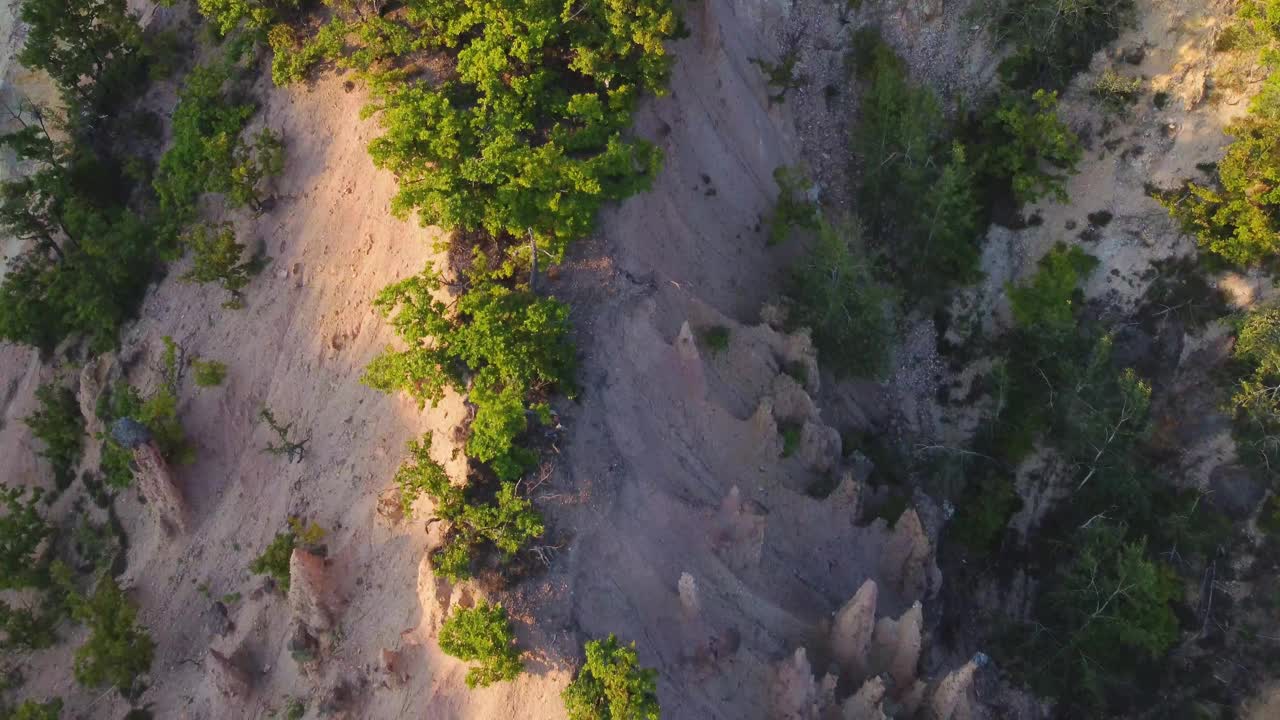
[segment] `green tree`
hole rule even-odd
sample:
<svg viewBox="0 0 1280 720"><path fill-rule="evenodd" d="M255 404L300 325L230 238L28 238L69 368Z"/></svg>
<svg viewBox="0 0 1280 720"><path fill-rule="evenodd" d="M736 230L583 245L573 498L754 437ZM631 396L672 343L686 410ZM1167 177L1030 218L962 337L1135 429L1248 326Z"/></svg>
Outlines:
<svg viewBox="0 0 1280 720"><path fill-rule="evenodd" d="M23 0L19 14L28 29L23 48L18 55L19 62L30 68L45 70L68 99L86 109L96 109L101 102L123 92L141 67L143 56L142 31L135 16L129 12L126 0Z"/></svg>
<svg viewBox="0 0 1280 720"><path fill-rule="evenodd" d="M408 348L400 352L389 348L373 360L365 372L362 382L384 392L405 391L421 404L440 400L446 386L465 391L464 369L472 374L471 399L478 407L467 449L478 460L489 463L503 480L515 480L536 456L514 444L527 428L526 411L537 416L540 404L527 402L531 395L570 386L574 361L568 341L568 307L554 299L542 298L529 291L500 284L492 275L478 270L471 276L469 289L458 297L452 309L434 296L444 285L438 275L429 269L420 274L385 288L375 299L375 308L388 317Z"/></svg>
<svg viewBox="0 0 1280 720"><path fill-rule="evenodd" d="M235 163L230 170L228 201L231 207L236 208L247 205L255 212L260 212L264 209L261 185L267 180L280 174L284 167L284 146L282 137L268 128L263 128L253 137L252 142L238 144L234 157Z"/></svg>
<svg viewBox="0 0 1280 720"><path fill-rule="evenodd" d="M431 458L429 453L433 436L429 433L420 440L410 440L407 446L413 460L400 465L394 480L399 490L400 500L406 516L411 516L413 503L425 492L436 504L436 516L444 519L459 517L464 500L462 489L452 485L443 466Z"/></svg>
<svg viewBox="0 0 1280 720"><path fill-rule="evenodd" d="M232 67L227 62L196 67L187 76L179 92L178 104L172 116L173 142L160 159L153 184L162 210L169 214L171 222L179 227L194 217L196 201L203 192L230 192L234 185L232 172L238 165L236 156L242 130L256 109L252 104L235 102L224 93L224 86L231 77Z"/></svg>
<svg viewBox="0 0 1280 720"><path fill-rule="evenodd" d="M229 222L211 227L199 225L184 235L183 242L193 255L193 264L190 270L180 277L184 281L200 283L217 283L232 296L222 306L231 309L243 308L243 289L260 269L261 264L253 259L241 260L246 247L237 241L234 229Z"/></svg>
<svg viewBox="0 0 1280 720"><path fill-rule="evenodd" d="M982 171L993 180L1009 183L1015 198L1020 202L1033 202L1050 195L1059 202L1066 202L1065 180L1074 172L1082 154L1079 138L1057 115L1057 93L1040 89L1029 96L1007 91L1000 97L998 107L984 121L982 130L984 134L982 162Z"/></svg>
<svg viewBox="0 0 1280 720"><path fill-rule="evenodd" d="M154 644L146 630L137 625L137 610L125 596L114 579L108 575L99 580L93 593L86 597L72 590L67 597L72 617L89 628L90 636L75 653L74 674L77 681L87 687L113 686L127 694L135 691L139 677L149 671L154 653Z"/></svg>
<svg viewBox="0 0 1280 720"><path fill-rule="evenodd" d="M39 549L43 541L52 535L52 531L37 508L43 492L38 488L31 490L28 498L28 488L13 488L0 485L0 500L6 511L0 519L0 589L18 589L30 587L44 587L48 584L47 561L39 555Z"/></svg>
<svg viewBox="0 0 1280 720"><path fill-rule="evenodd" d="M0 629L4 634L4 639L0 643L0 648L10 648L31 651L51 647L58 641L55 629L57 623L61 618L60 608L48 608L39 614L29 607L12 607L4 601L0 601Z"/></svg>
<svg viewBox="0 0 1280 720"><path fill-rule="evenodd" d="M457 608L443 624L440 631L439 644L442 652L465 661L479 663L468 671L466 681L469 688L486 687L497 682L514 680L523 670L519 652L506 610L501 606L482 601L473 608Z"/></svg>
<svg viewBox="0 0 1280 720"><path fill-rule="evenodd" d="M1025 90L1035 88L1064 89L1074 75L1087 68L1095 53L1112 42L1135 19L1134 0L1000 0L992 4L995 35L1003 44L1012 46L1012 51L1000 65L1001 76L1013 87Z"/></svg>
<svg viewBox="0 0 1280 720"><path fill-rule="evenodd" d="M887 361L894 329L888 313L891 296L874 281L868 264L860 254L861 228L855 220L837 226L822 223L815 245L797 268L792 285L793 319L797 325L810 328L814 342L823 354L823 363L842 375L874 375L882 371Z"/></svg>
<svg viewBox="0 0 1280 720"><path fill-rule="evenodd" d="M24 420L34 436L43 442L45 447L39 454L50 462L54 470L55 484L60 488L67 488L72 481L81 456L84 434L84 422L77 399L70 389L56 384L48 383L40 386L35 393L41 406Z"/></svg>
<svg viewBox="0 0 1280 720"><path fill-rule="evenodd" d="M1168 568L1147 558L1144 541L1124 541L1125 529L1103 525L1084 532L1078 554L1054 578L1040 601L1041 617L1061 645L1036 657L1039 666L1033 676L1039 687L1061 697L1069 707L1102 703L1108 690L1133 678L1136 670L1163 655L1178 640L1178 623L1170 604L1180 596L1178 580Z"/></svg>
<svg viewBox="0 0 1280 720"><path fill-rule="evenodd" d="M230 33L243 23L245 27L252 30L265 28L272 24L284 12L299 7L299 0L196 0L200 12L214 24L220 34L224 36Z"/></svg>
<svg viewBox="0 0 1280 720"><path fill-rule="evenodd" d="M660 716L656 690L656 671L640 667L634 643L629 646L621 646L612 633L607 639L590 641L585 645L586 661L576 677L562 694L569 720L658 720Z"/></svg>
<svg viewBox="0 0 1280 720"><path fill-rule="evenodd" d="M1069 246L1059 242L1039 262L1039 269L1029 283L1019 286L1009 284L1006 288L1014 320L1019 327L1040 334L1063 334L1073 331L1076 326L1075 314L1080 296L1078 286L1081 280L1098 265L1098 260L1075 245Z"/></svg>

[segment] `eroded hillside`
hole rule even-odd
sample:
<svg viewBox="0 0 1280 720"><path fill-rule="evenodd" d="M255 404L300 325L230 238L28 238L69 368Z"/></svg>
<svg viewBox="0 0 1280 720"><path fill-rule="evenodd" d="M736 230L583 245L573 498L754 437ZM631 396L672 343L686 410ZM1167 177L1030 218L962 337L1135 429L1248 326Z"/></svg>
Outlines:
<svg viewBox="0 0 1280 720"><path fill-rule="evenodd" d="M1148 535L1144 562L1170 577L1158 614L1176 624L1157 654L1132 663L1142 677L1103 685L1099 700L1117 714L1169 716L1180 703L1220 718L1265 701L1274 606L1248 598L1274 591L1262 508L1273 498L1269 470L1247 461L1217 380L1231 352L1233 310L1263 307L1268 285L1260 271L1196 264L1197 243L1155 198L1218 161L1265 74L1259 60L1221 42L1236 10L1232 3L1140 1L1061 83L1056 111L1032 117L1079 140L1079 158L1061 168L1037 154L1018 172L1061 171L1061 196L1014 202L1011 179L975 165L973 227L954 266L932 267L934 252L898 251L921 231L910 218L941 214L930 195L884 199L857 130L902 96L938 120L920 177L938 175L953 142L968 142L971 161L1012 125L980 120L1012 49L997 15L977 4L709 0L675 4L682 22L660 44L672 60L657 97L645 94L617 137L660 150L661 163L642 192L643 150L601 173L625 199L604 204L590 231L569 241L535 212L527 232L448 232L392 210L440 211L412 191L443 163L376 168L369 143L387 135L412 150L452 131L445 121L414 134L386 130L396 102L379 93L405 73L432 89L458 80L459 55L413 44L379 22L414 24L420 4L332 3L296 11L280 3L271 25L217 43L195 6L137 4L150 42L178 40L169 75L158 71L134 106L154 112L164 132L148 141L113 129L151 163L181 141L179 102L194 106L193 71L243 54L214 88L212 106L249 106L232 136L284 138L283 170L234 207L209 185L180 207L190 227L229 228L256 266L241 286L188 283L196 252L168 263L107 351L76 334L43 351L7 344L0 351L0 443L10 485L50 490L39 509L55 530L32 556L69 564L76 596L115 576L155 645L149 669L124 687L87 683L73 669L87 623L56 616L49 647L22 649L7 625L8 704L61 697L63 717L297 717L566 718L563 690L583 673L585 643L615 634L653 671L663 718L1076 717L1086 707L1052 692L1017 631L1037 623L1073 541L1073 490L1111 483L1134 464L1158 469L1142 492L1185 501L1155 525L1185 521L1198 535ZM467 458L486 406L475 356L441 365L464 379L424 406L430 379L415 375L383 394L360 380L386 347L413 349L373 302L382 288L434 266L446 274L435 295L448 310L494 278L475 279L466 241L508 264L496 283L520 297L567 303L576 367L570 384L538 383L516 403L518 449L537 453L509 479L504 465ZM450 494L438 486L405 500L393 479L423 436L452 487L510 488L541 515L542 529L507 556L482 542L459 580L442 569L464 521L442 518ZM1056 369L1037 356L1049 392L1023 391L1039 414L1005 414L1031 332L1012 298L1045 274L1039 263L1060 241L1091 255L1035 316L1071 324L1062 335L1109 348L1086 383L1068 370L1099 352L1064 342ZM491 601L504 605L524 670L509 681L469 689L467 664L440 649L445 621ZM42 407L38 387L68 387L86 439L65 489L25 420ZM1088 429L1077 432L1098 455L1082 462L1061 406L1110 419L1101 401L1144 386L1150 414L1114 461ZM876 315L842 347L796 286L844 269L853 283L838 311ZM169 395L191 453L170 448L146 407L121 410L121 380L144 401ZM1110 111L1096 81L1107 71L1138 80ZM283 533L291 539L275 579L250 566ZM831 237L851 265L802 274ZM1110 496L1097 515L1127 529L1144 527ZM5 589L9 606L35 608L51 590ZM224 363L225 378L206 384L196 361ZM557 195L552 220L577 222L576 207ZM1005 111L1032 108L1030 91L1008 94ZM1223 521L1206 541L1200 503ZM10 67L8 85L30 96L31 81ZM122 451L133 482L113 489ZM564 10L565 25L607 3ZM166 205L136 190L125 206ZM1027 438L1018 454L989 439ZM884 153L882 168L920 150ZM128 443L130 421L151 439ZM1069 658L1093 649L1062 642Z"/></svg>

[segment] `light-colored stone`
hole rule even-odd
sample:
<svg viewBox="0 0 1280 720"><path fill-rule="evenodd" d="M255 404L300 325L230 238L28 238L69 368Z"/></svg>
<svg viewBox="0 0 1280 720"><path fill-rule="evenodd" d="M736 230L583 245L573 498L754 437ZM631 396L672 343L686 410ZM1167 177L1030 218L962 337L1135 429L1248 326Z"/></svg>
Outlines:
<svg viewBox="0 0 1280 720"><path fill-rule="evenodd" d="M677 584L677 589L683 610L687 617L696 617L700 609L700 603L698 595L697 583L691 574L687 572L683 572L680 577Z"/></svg>
<svg viewBox="0 0 1280 720"><path fill-rule="evenodd" d="M85 422L85 430L88 435L94 436L104 431L106 427L97 415L97 405L102 393L122 377L122 368L113 353L105 353L89 360L81 371L79 380L78 403Z"/></svg>
<svg viewBox="0 0 1280 720"><path fill-rule="evenodd" d="M154 441L148 441L133 448L132 455L134 466L134 474L138 489L160 521L167 532L183 532L188 528L189 514L185 499L174 480L168 464Z"/></svg>
<svg viewBox="0 0 1280 720"><path fill-rule="evenodd" d="M322 557L301 548L294 548L290 560L290 584L288 592L288 602L295 619L314 632L325 632L333 628L335 620L335 609L328 572Z"/></svg>
<svg viewBox="0 0 1280 720"><path fill-rule="evenodd" d="M882 618L876 623L871 644L870 661L871 672L886 673L893 681L895 698L904 691L911 688L917 677L917 667L922 645L922 607L918 601L897 620L890 618Z"/></svg>
<svg viewBox="0 0 1280 720"><path fill-rule="evenodd" d="M778 671L774 696L774 717L778 720L819 720L819 690L804 648L799 648L790 658L782 663Z"/></svg>
<svg viewBox="0 0 1280 720"><path fill-rule="evenodd" d="M951 720L958 706L968 692L973 683L974 677L980 667L986 664L986 656L979 653L959 668L947 674L933 689L930 695L925 716L929 720Z"/></svg>
<svg viewBox="0 0 1280 720"><path fill-rule="evenodd" d="M908 599L921 599L931 590L932 579L939 574L935 565L929 541L917 512L913 507L904 512L895 524L891 537L885 547L881 563L882 576L891 583Z"/></svg>
<svg viewBox="0 0 1280 720"><path fill-rule="evenodd" d="M882 703L886 693L886 687L883 679L879 676L874 676L863 683L859 690L845 701L841 708L841 720L886 720L886 716L883 710Z"/></svg>
<svg viewBox="0 0 1280 720"><path fill-rule="evenodd" d="M798 451L798 457L807 469L819 473L829 472L841 456L841 438L838 431L827 425L806 421L801 428Z"/></svg>
<svg viewBox="0 0 1280 720"><path fill-rule="evenodd" d="M873 579L867 579L849 601L836 613L830 636L832 654L844 672L853 678L861 678L867 671L869 649L875 626L875 616L878 597L878 587Z"/></svg>

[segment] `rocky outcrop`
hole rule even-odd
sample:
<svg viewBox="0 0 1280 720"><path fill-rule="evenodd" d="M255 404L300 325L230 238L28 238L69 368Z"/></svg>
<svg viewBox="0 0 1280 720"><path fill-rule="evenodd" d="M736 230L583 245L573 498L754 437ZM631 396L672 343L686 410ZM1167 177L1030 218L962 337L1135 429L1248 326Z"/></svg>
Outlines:
<svg viewBox="0 0 1280 720"><path fill-rule="evenodd" d="M301 548L295 548L290 559L290 584L288 594L288 602L295 619L314 632L327 632L334 626L336 615L336 608L325 562L322 557Z"/></svg>
<svg viewBox="0 0 1280 720"><path fill-rule="evenodd" d="M225 697L232 698L246 698L250 691L250 677L246 671L226 656L214 649L208 651L206 665L210 682L218 693Z"/></svg>
<svg viewBox="0 0 1280 720"><path fill-rule="evenodd" d="M813 673L804 648L799 648L790 658L782 663L778 670L774 698L775 705L773 717L779 720L819 720L821 708L820 703L821 694Z"/></svg>
<svg viewBox="0 0 1280 720"><path fill-rule="evenodd" d="M135 480L142 495L167 532L183 532L187 529L189 516L187 504L171 473L168 463L146 427L129 418L121 418L114 423L111 430L112 437L124 447L132 451Z"/></svg>
<svg viewBox="0 0 1280 720"><path fill-rule="evenodd" d="M799 440L798 457L807 469L820 473L830 472L841 457L842 442L839 432L833 428L824 424L807 421L802 426Z"/></svg>
<svg viewBox="0 0 1280 720"><path fill-rule="evenodd" d="M867 680L856 693L848 698L841 707L841 720L886 720L887 717L883 709L882 704L886 694L886 688L883 678L876 676Z"/></svg>
<svg viewBox="0 0 1280 720"><path fill-rule="evenodd" d="M922 645L922 634L923 616L921 604L917 601L900 619L882 618L876 623L872 639L870 657L872 672L886 673L894 682L895 696L913 687L917 675L917 668Z"/></svg>
<svg viewBox="0 0 1280 720"><path fill-rule="evenodd" d="M122 368L113 353L104 353L88 361L82 369L79 379L78 401L81 413L85 421L85 430L91 437L103 432L106 428L97 415L97 405L104 391L108 390L114 383L122 378Z"/></svg>
<svg viewBox="0 0 1280 720"><path fill-rule="evenodd" d="M934 561L928 537L915 509L908 509L899 517L881 560L881 572L906 599L919 599L936 589L940 581L940 573Z"/></svg>
<svg viewBox="0 0 1280 720"><path fill-rule="evenodd" d="M684 571L681 575L677 584L677 588L683 612L687 618L694 618L699 614L700 606L696 581L691 574Z"/></svg>
<svg viewBox="0 0 1280 720"><path fill-rule="evenodd" d="M988 658L984 653L977 653L964 665L945 676L932 690L925 712L925 719L930 720L951 720L960 704L965 698L973 682L974 677L978 670L987 664Z"/></svg>
<svg viewBox="0 0 1280 720"><path fill-rule="evenodd" d="M837 612L831 629L830 640L832 655L845 673L852 677L861 677L867 672L868 654L876 622L875 614L879 590L874 580L867 579L850 600Z"/></svg>
<svg viewBox="0 0 1280 720"><path fill-rule="evenodd" d="M740 489L734 485L723 501L712 533L711 544L717 555L736 571L758 565L761 557L766 526L765 510L755 502L742 500Z"/></svg>

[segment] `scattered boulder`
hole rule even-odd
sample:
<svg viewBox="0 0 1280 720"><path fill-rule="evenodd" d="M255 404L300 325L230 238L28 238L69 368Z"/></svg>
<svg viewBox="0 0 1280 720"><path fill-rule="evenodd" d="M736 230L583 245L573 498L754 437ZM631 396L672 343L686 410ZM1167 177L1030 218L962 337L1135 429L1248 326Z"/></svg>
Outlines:
<svg viewBox="0 0 1280 720"><path fill-rule="evenodd" d="M324 558L301 548L294 548L290 560L290 585L288 593L288 601L295 619L303 624L309 629L316 632L326 632L333 627L335 620L335 611L330 584Z"/></svg>
<svg viewBox="0 0 1280 720"><path fill-rule="evenodd" d="M843 670L853 677L860 677L865 674L868 662L868 654L876 622L875 617L878 594L878 587L873 579L867 579L849 601L837 612L831 629L830 640L832 654Z"/></svg>
<svg viewBox="0 0 1280 720"><path fill-rule="evenodd" d="M250 678L248 673L229 658L211 647L207 654L207 660L208 676L214 688L224 697L237 698L244 698L248 696L250 689Z"/></svg>
<svg viewBox="0 0 1280 720"><path fill-rule="evenodd" d="M234 629L234 623L230 620L227 607L220 601L214 601L206 613L206 629L210 635L220 637L225 636Z"/></svg>

